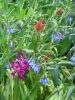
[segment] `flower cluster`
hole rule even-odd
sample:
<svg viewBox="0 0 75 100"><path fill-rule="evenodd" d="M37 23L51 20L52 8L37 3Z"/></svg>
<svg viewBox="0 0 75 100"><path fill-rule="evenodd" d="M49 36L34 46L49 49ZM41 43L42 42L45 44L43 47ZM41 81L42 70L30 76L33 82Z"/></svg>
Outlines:
<svg viewBox="0 0 75 100"><path fill-rule="evenodd" d="M70 60L75 63L75 53L74 53L71 58Z"/></svg>
<svg viewBox="0 0 75 100"><path fill-rule="evenodd" d="M34 59L30 58L28 61L28 62L30 66L33 70L35 72L39 72L40 71L40 67L39 66Z"/></svg>
<svg viewBox="0 0 75 100"><path fill-rule="evenodd" d="M21 49L16 55L16 57L17 57L15 61L13 60L12 59L11 66L12 70L11 75L14 76L18 75L19 79L23 80L24 78L25 71L27 70L29 65L27 59L28 58L25 58L23 53Z"/></svg>
<svg viewBox="0 0 75 100"><path fill-rule="evenodd" d="M51 38L55 40L56 41L60 41L60 39L64 39L65 38L64 34L59 34L61 33L57 32L56 33L51 35Z"/></svg>
<svg viewBox="0 0 75 100"><path fill-rule="evenodd" d="M40 82L45 85L49 84L48 83L47 79L44 74L40 79Z"/></svg>

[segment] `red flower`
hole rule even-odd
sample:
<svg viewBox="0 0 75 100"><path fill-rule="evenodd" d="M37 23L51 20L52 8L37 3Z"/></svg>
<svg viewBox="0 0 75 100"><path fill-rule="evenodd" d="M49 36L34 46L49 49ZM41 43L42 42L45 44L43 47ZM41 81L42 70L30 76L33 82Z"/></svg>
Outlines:
<svg viewBox="0 0 75 100"><path fill-rule="evenodd" d="M43 61L47 60L48 54L46 54L43 58L42 62L45 62Z"/></svg>
<svg viewBox="0 0 75 100"><path fill-rule="evenodd" d="M60 14L58 13L62 12L62 7L61 7L56 10L56 14Z"/></svg>
<svg viewBox="0 0 75 100"><path fill-rule="evenodd" d="M43 29L43 22L44 21L40 20L36 23L35 29L36 27L37 32L38 31Z"/></svg>

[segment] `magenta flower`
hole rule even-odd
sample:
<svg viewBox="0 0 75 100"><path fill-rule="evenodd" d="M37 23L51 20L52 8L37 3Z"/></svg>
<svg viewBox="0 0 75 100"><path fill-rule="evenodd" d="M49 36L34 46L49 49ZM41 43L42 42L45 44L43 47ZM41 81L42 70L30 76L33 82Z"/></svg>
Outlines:
<svg viewBox="0 0 75 100"><path fill-rule="evenodd" d="M14 78L16 76L15 72L11 72L11 74Z"/></svg>
<svg viewBox="0 0 75 100"><path fill-rule="evenodd" d="M20 80L23 80L24 78L24 76L22 75L20 75L18 76Z"/></svg>
<svg viewBox="0 0 75 100"><path fill-rule="evenodd" d="M14 76L18 75L19 79L23 80L24 78L24 76L22 75L24 75L26 70L27 70L29 65L27 59L25 58L23 53L21 49L16 55L16 57L17 57L15 61L13 60L12 59L11 66L11 67L14 71L11 72L11 75ZM16 73L17 73L17 74L16 75Z"/></svg>

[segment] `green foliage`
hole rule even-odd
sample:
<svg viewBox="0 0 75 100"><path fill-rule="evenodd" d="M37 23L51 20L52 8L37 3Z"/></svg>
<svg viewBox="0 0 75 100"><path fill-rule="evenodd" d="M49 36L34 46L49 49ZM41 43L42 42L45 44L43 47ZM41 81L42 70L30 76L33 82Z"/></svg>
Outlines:
<svg viewBox="0 0 75 100"><path fill-rule="evenodd" d="M75 92L74 94L75 86L75 62L71 61L70 62L71 57L75 52L75 4L74 0L57 0L57 2L54 1L56 0L0 0L0 100L68 100L73 98L74 100L75 96ZM24 53L25 57L27 57L27 59L33 58L40 67L40 71L36 73L33 70L30 66L27 70L24 75L24 80L19 80L18 76L14 77L11 76L11 71L13 71L11 67L11 61L16 59L16 53L21 49L22 49ZM37 21L41 19L44 20L43 26L43 30L37 30L36 25ZM43 75L44 75L48 82L48 84L43 84L39 81L40 79ZM8 70L5 66L5 65L7 61L9 65L9 69ZM56 39L57 34L58 32L60 36L60 40ZM58 9L58 8L62 7L62 11L56 13ZM11 30L12 28L13 32L8 32L9 28ZM54 38L51 38L52 34L54 34ZM59 98L57 95L59 89ZM68 16L72 17L68 20ZM65 36L63 39L63 35Z"/></svg>

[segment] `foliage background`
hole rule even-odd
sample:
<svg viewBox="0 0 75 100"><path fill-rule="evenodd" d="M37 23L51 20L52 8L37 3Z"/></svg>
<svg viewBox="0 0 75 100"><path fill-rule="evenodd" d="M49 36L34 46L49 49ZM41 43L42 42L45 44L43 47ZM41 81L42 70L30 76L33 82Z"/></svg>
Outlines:
<svg viewBox="0 0 75 100"><path fill-rule="evenodd" d="M75 50L75 2L70 0L59 0L56 2L52 0L4 0L0 0L0 99L3 100L73 100L75 99L75 95L74 90L75 92L75 85L74 87L75 81L75 63L73 63L70 59ZM23 49L25 55L30 58L34 58L40 65L40 72L38 73L34 73L32 69L29 67L25 74L25 77L23 81L19 81L18 77L13 78L10 74L11 74L11 60L15 59L15 54L21 49ZM59 42L55 41L51 38L51 35L57 31L61 32L60 33L60 34L65 33L65 38L60 40ZM39 31L40 32L36 31L35 27L36 23L39 19L44 19L44 21L45 21L43 30ZM44 73L47 77L48 83L47 85L43 85L43 84L39 82L39 80ZM62 13L56 15L56 9L60 7L63 9ZM13 33L9 35L8 33L7 35L7 30L10 26L13 30ZM67 22L67 17L71 12L72 14L72 20L68 21ZM45 54L48 54L47 60L42 63L43 58ZM8 61L10 68L6 69L5 64ZM70 72L70 75L66 74L67 71ZM59 92L59 97L57 96L58 94ZM37 40L38 37L38 42Z"/></svg>

